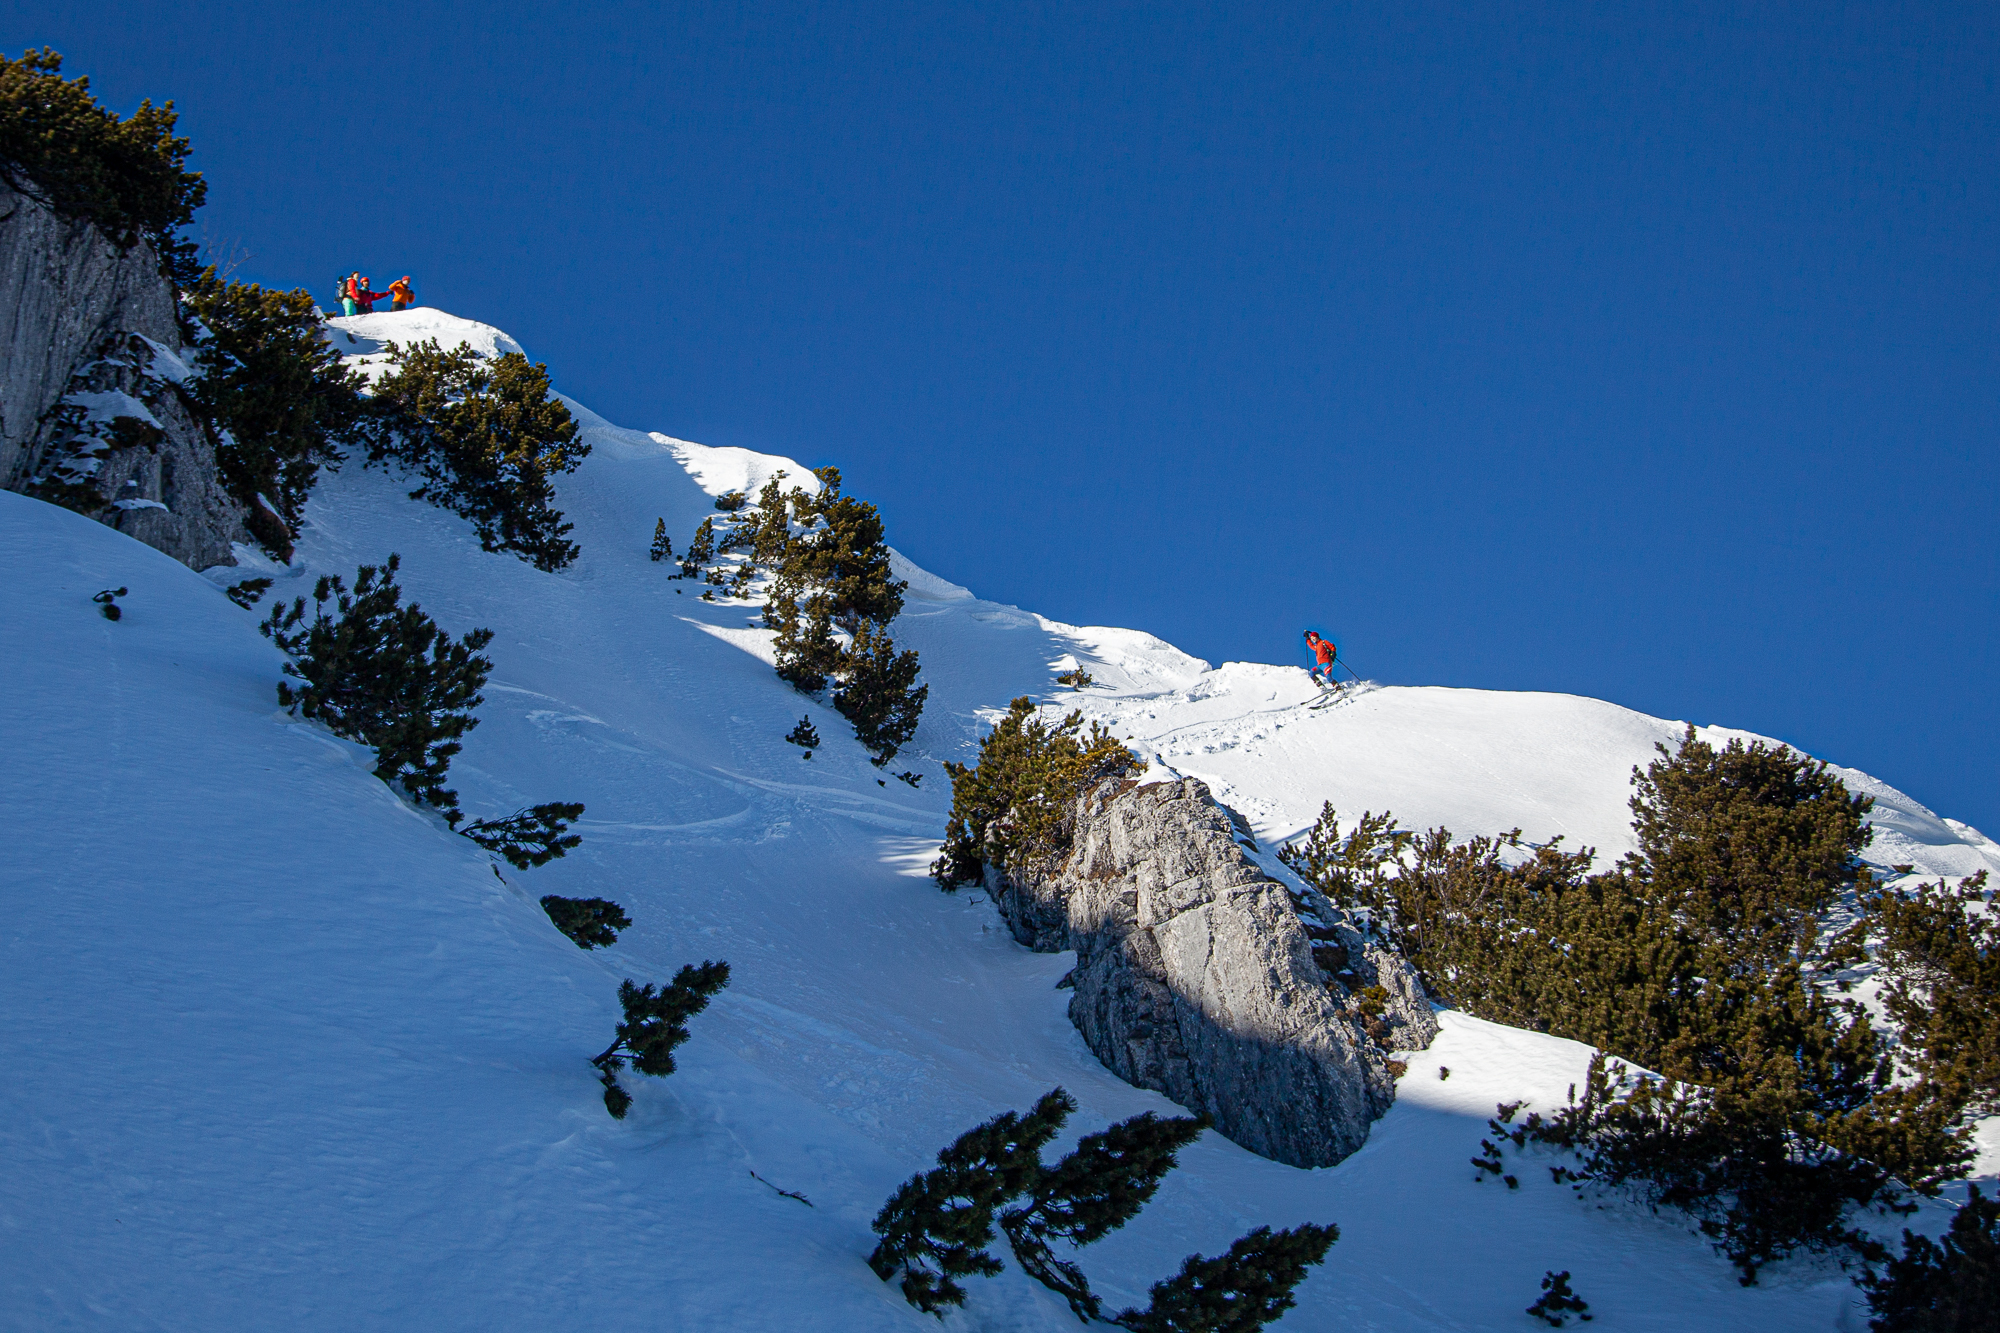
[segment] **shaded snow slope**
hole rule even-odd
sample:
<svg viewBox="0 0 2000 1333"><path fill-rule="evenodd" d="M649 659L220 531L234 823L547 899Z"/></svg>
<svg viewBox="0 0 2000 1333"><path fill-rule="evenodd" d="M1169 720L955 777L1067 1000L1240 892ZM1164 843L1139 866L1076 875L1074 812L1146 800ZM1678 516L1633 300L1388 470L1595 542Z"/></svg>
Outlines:
<svg viewBox="0 0 2000 1333"><path fill-rule="evenodd" d="M963 1128L1062 1083L1082 1103L1071 1136L1167 1102L1111 1078L1070 1027L1057 983L1071 960L1020 950L980 894L941 895L924 877L949 801L941 760L968 758L983 727L1016 694L1079 703L1173 768L1207 779L1272 837L1294 833L1326 799L1473 833L1513 826L1618 850L1627 772L1677 726L1570 697L1389 688L1316 713L1296 668L1205 664L1142 632L1067 626L980 598L898 560L913 588L896 636L922 651L932 701L905 764L924 778L916 790L871 767L841 718L776 681L754 606L709 602L646 555L656 517L681 546L721 491L754 488L793 461L621 429L578 409L595 452L558 490L584 556L557 575L481 549L464 520L405 498L409 482L352 463L323 481L279 597L399 551L408 593L454 632L491 626L496 670L452 780L475 818L554 798L586 801L582 847L562 862L519 874L391 796L360 751L276 709L279 657L216 587L147 548L61 509L0 493L0 667L11 687L0 710L0 812L10 855L0 977L0 1328L878 1329L934 1327L866 1269L870 1219L888 1193ZM1468 1161L1498 1100L1560 1101L1588 1054L1577 1045L1451 1015L1362 1152L1328 1171L1293 1171L1206 1135L1135 1224L1081 1256L1111 1302L1134 1302L1193 1250L1215 1253L1252 1225L1332 1220L1344 1233L1281 1328L1520 1329L1544 1269L1567 1268L1607 1328L1861 1328L1847 1279L1807 1265L1780 1266L1749 1291L1697 1236L1630 1208L1597 1209L1529 1174L1519 1192L1474 1183ZM735 981L699 1019L671 1080L627 1079L638 1100L624 1123L606 1117L586 1058L610 1040L619 977L658 980L702 957L730 960ZM946 1329L1053 1330L1076 1327L1066 1307L1008 1266ZM636 922L615 950L585 955L553 931L534 900L544 893L615 898ZM422 335L506 349L499 331L422 310L335 321L360 349ZM1968 865L1993 847L1903 801L1895 827L1928 855ZM826 741L810 761L781 738L804 713ZM1081 663L1099 683L1081 696L1055 690L1053 675ZM122 584L126 618L104 622L89 595Z"/></svg>

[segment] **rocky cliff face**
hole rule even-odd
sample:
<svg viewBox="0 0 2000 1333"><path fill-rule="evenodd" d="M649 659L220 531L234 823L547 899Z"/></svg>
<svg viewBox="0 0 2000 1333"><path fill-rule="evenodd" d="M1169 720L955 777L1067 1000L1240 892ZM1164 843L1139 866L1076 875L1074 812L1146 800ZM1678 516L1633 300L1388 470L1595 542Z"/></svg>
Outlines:
<svg viewBox="0 0 2000 1333"><path fill-rule="evenodd" d="M1386 1051L1425 1047L1438 1028L1412 968L1398 956L1368 942L1346 916L1313 892L1294 890L1263 872L1238 843L1249 836L1198 780L1143 785L1108 781L1079 800L1070 855L1048 874L988 875L988 885L1018 940L1038 950L1076 949L1070 1016L1097 1056L1119 1076L1211 1117L1220 1132L1253 1152L1299 1167L1330 1166L1362 1146L1371 1124L1393 1101L1394 1077Z"/></svg>
<svg viewBox="0 0 2000 1333"><path fill-rule="evenodd" d="M153 252L143 244L123 250L88 223L63 219L38 202L0 183L0 486L66 503L197 568L233 563L230 542L247 539L240 509L218 480L212 441L188 407L179 387L187 375L172 286L159 274Z"/></svg>

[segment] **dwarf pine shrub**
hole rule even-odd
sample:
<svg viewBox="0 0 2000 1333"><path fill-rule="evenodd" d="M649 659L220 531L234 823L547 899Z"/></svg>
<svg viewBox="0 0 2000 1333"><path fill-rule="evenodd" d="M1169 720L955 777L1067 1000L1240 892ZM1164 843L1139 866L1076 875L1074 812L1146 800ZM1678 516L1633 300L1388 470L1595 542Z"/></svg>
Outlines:
<svg viewBox="0 0 2000 1333"><path fill-rule="evenodd" d="M1015 698L1007 715L982 742L975 766L945 762L953 784L953 804L944 842L930 873L945 890L981 879L986 865L1002 871L1022 862L1053 862L1069 849L1069 820L1076 798L1101 779L1144 772L1144 763L1097 722L1084 734L1082 715L1075 711L1056 724L1040 719L1030 698Z"/></svg>
<svg viewBox="0 0 2000 1333"><path fill-rule="evenodd" d="M540 899L541 906L559 931L585 950L610 946L617 942L617 932L630 927L631 922L618 903L599 898L575 899L549 895Z"/></svg>
<svg viewBox="0 0 2000 1333"><path fill-rule="evenodd" d="M569 825L580 817L586 807L581 803L550 802L526 808L506 818L472 823L459 831L483 847L500 855L518 869L535 867L561 857L581 842L580 835L568 833Z"/></svg>
<svg viewBox="0 0 2000 1333"><path fill-rule="evenodd" d="M155 250L161 272L179 287L193 286L197 277L196 246L179 235L206 198L202 175L184 169L191 144L173 133L178 116L171 100L158 108L145 100L131 116L122 119L97 103L86 78L64 79L60 73L64 57L50 48L26 50L18 60L0 56L0 174L12 187L45 203L59 214L93 223L116 244L128 248L144 240Z"/></svg>
<svg viewBox="0 0 2000 1333"><path fill-rule="evenodd" d="M1869 1325L1873 1333L1972 1333L1993 1328L2000 1305L2000 1196L1988 1197L1972 1185L1966 1203L1959 1208L1941 1242L1904 1231L1902 1253L1860 1279L1874 1317Z"/></svg>
<svg viewBox="0 0 2000 1333"><path fill-rule="evenodd" d="M259 576L239 581L227 589L225 595L234 603L244 609L252 609L273 584L272 578Z"/></svg>
<svg viewBox="0 0 2000 1333"><path fill-rule="evenodd" d="M316 304L304 289L285 292L219 279L211 266L184 295L189 310L199 318L207 336L199 338L194 362L201 373L186 385L190 400L216 433L216 458L224 484L245 509L251 533L274 558L289 562L302 511L321 468L343 459L338 443L359 431L367 418L361 376L345 368L337 351L325 340Z"/></svg>
<svg viewBox="0 0 2000 1333"><path fill-rule="evenodd" d="M1559 1272L1547 1270L1541 1284L1541 1293L1533 1305L1527 1308L1526 1313L1537 1318L1554 1327L1564 1327L1572 1314L1586 1323L1594 1318L1588 1311L1588 1303L1575 1293L1569 1285L1570 1273L1566 1270Z"/></svg>
<svg viewBox="0 0 2000 1333"><path fill-rule="evenodd" d="M706 1008L711 997L728 984L730 972L727 962L705 961L700 965L683 965L669 984L656 989L652 983L640 986L627 979L620 984L619 997L624 1017L617 1027L613 1043L590 1061L598 1070L607 1109L614 1118L622 1119L631 1104L630 1094L618 1083L617 1074L628 1065L637 1072L655 1077L669 1077L677 1068L671 1051L690 1037L686 1022Z"/></svg>
<svg viewBox="0 0 2000 1333"><path fill-rule="evenodd" d="M1898 1206L1903 1185L1926 1191L1963 1172L1969 1153L1961 1123L1979 1053L1952 1051L1924 1077L1894 1084L1892 1047L1857 1004L1840 998L1831 974L1860 955L1854 936L1831 937L1821 924L1835 903L1869 885L1857 854L1867 845L1869 798L1852 795L1824 764L1761 742L1710 746L1689 731L1678 748L1634 776L1634 829L1639 849L1608 872L1590 873L1591 853L1522 845L1518 832L1458 844L1441 828L1420 837L1395 830L1390 816L1368 816L1344 839L1329 808L1301 846L1283 851L1288 864L1345 906L1362 909L1419 968L1431 992L1483 1018L1585 1041L1666 1077L1622 1079L1599 1063L1579 1101L1547 1123L1535 1117L1526 1135L1579 1151L1589 1177L1688 1212L1751 1282L1760 1267L1797 1250L1869 1253L1871 1243L1851 1223L1856 1208ZM1884 928L1896 939L1931 938L1943 903L1921 898ZM1951 1041L1967 1021L1948 1016L1932 1038L1919 1024L1915 1041Z"/></svg>
<svg viewBox="0 0 2000 1333"><path fill-rule="evenodd" d="M1207 1122L1194 1118L1139 1115L1085 1138L1053 1168L1042 1164L1041 1151L1059 1132L1076 1103L1062 1088L1055 1088L1025 1114L1007 1111L965 1133L939 1153L936 1169L913 1176L891 1196L872 1224L882 1239L868 1261L885 1283L901 1275L901 1289L908 1303L935 1316L966 1299L959 1277L998 1275L1004 1264L989 1250L998 1224L1018 1262L1028 1274L1063 1297L1086 1324L1101 1317L1101 1303L1078 1264L1059 1256L1050 1243L1058 1240L1073 1249L1096 1242L1134 1218L1177 1162L1177 1152L1198 1137Z"/></svg>
<svg viewBox="0 0 2000 1333"><path fill-rule="evenodd" d="M704 518L692 537L680 563L682 576L686 578L695 578L701 571L703 566L714 557L715 546L714 525L711 518Z"/></svg>
<svg viewBox="0 0 2000 1333"><path fill-rule="evenodd" d="M451 757L461 749L460 738L478 723L472 712L493 664L479 653L492 639L492 631L478 628L455 640L414 603L404 606L395 577L401 562L393 552L383 566L360 566L351 592L339 576L322 576L315 585L310 618L305 598L275 606L259 629L290 657L283 671L300 685L279 682L280 705L376 750L375 776L440 809L455 827L460 817L456 793L444 787Z"/></svg>
<svg viewBox="0 0 2000 1333"><path fill-rule="evenodd" d="M1294 1292L1311 1267L1320 1263L1339 1234L1337 1226L1308 1224L1276 1232L1263 1226L1238 1239L1222 1258L1189 1257L1175 1278L1153 1285L1149 1307L1122 1311L1115 1322L1138 1333L1252 1333L1279 1318L1295 1304Z"/></svg>
<svg viewBox="0 0 2000 1333"><path fill-rule="evenodd" d="M1881 1002L1898 1029L1897 1061L1900 1073L1925 1085L1950 1089L1950 1099L1978 1117L2000 1113L2000 926L1983 871L1954 888L1941 881L1902 892L1884 886L1868 896L1858 934L1874 944L1882 978Z"/></svg>
<svg viewBox="0 0 2000 1333"><path fill-rule="evenodd" d="M377 383L374 400L384 424L372 454L395 456L423 478L423 485L411 494L471 519L486 551L509 550L550 572L570 564L581 550L565 536L573 528L553 506L553 477L578 468L590 451L567 407L551 395L546 367L512 351L489 361L464 346L446 351L432 340L391 351L395 371Z"/></svg>
<svg viewBox="0 0 2000 1333"><path fill-rule="evenodd" d="M884 766L917 731L929 686L916 684L921 664L915 650L899 651L886 631L864 621L839 664L839 685L832 699L833 706L854 725L856 737L871 753L877 767Z"/></svg>

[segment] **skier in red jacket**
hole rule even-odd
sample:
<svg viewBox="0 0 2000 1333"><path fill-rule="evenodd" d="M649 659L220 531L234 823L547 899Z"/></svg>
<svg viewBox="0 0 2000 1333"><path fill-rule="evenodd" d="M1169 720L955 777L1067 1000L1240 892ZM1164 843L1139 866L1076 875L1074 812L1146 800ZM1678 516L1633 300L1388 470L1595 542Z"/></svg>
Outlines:
<svg viewBox="0 0 2000 1333"><path fill-rule="evenodd" d="M1331 688L1334 684L1334 666L1337 655L1337 646L1333 641L1322 636L1316 630L1308 629L1303 632L1307 650L1314 655L1316 665L1308 671L1314 681L1323 688Z"/></svg>

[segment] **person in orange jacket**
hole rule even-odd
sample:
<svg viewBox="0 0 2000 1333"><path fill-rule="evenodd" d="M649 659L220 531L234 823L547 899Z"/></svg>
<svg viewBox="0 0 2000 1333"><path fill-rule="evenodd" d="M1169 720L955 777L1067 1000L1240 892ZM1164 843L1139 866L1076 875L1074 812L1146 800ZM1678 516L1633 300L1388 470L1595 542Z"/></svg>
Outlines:
<svg viewBox="0 0 2000 1333"><path fill-rule="evenodd" d="M413 304L413 296L409 277L406 275L389 285L387 290L392 302L391 307L392 311L404 310Z"/></svg>
<svg viewBox="0 0 2000 1333"><path fill-rule="evenodd" d="M1324 689L1334 685L1334 667L1337 656L1337 645L1331 640L1323 637L1316 630L1308 629L1304 633L1307 650L1314 655L1316 665L1308 671L1312 679Z"/></svg>

